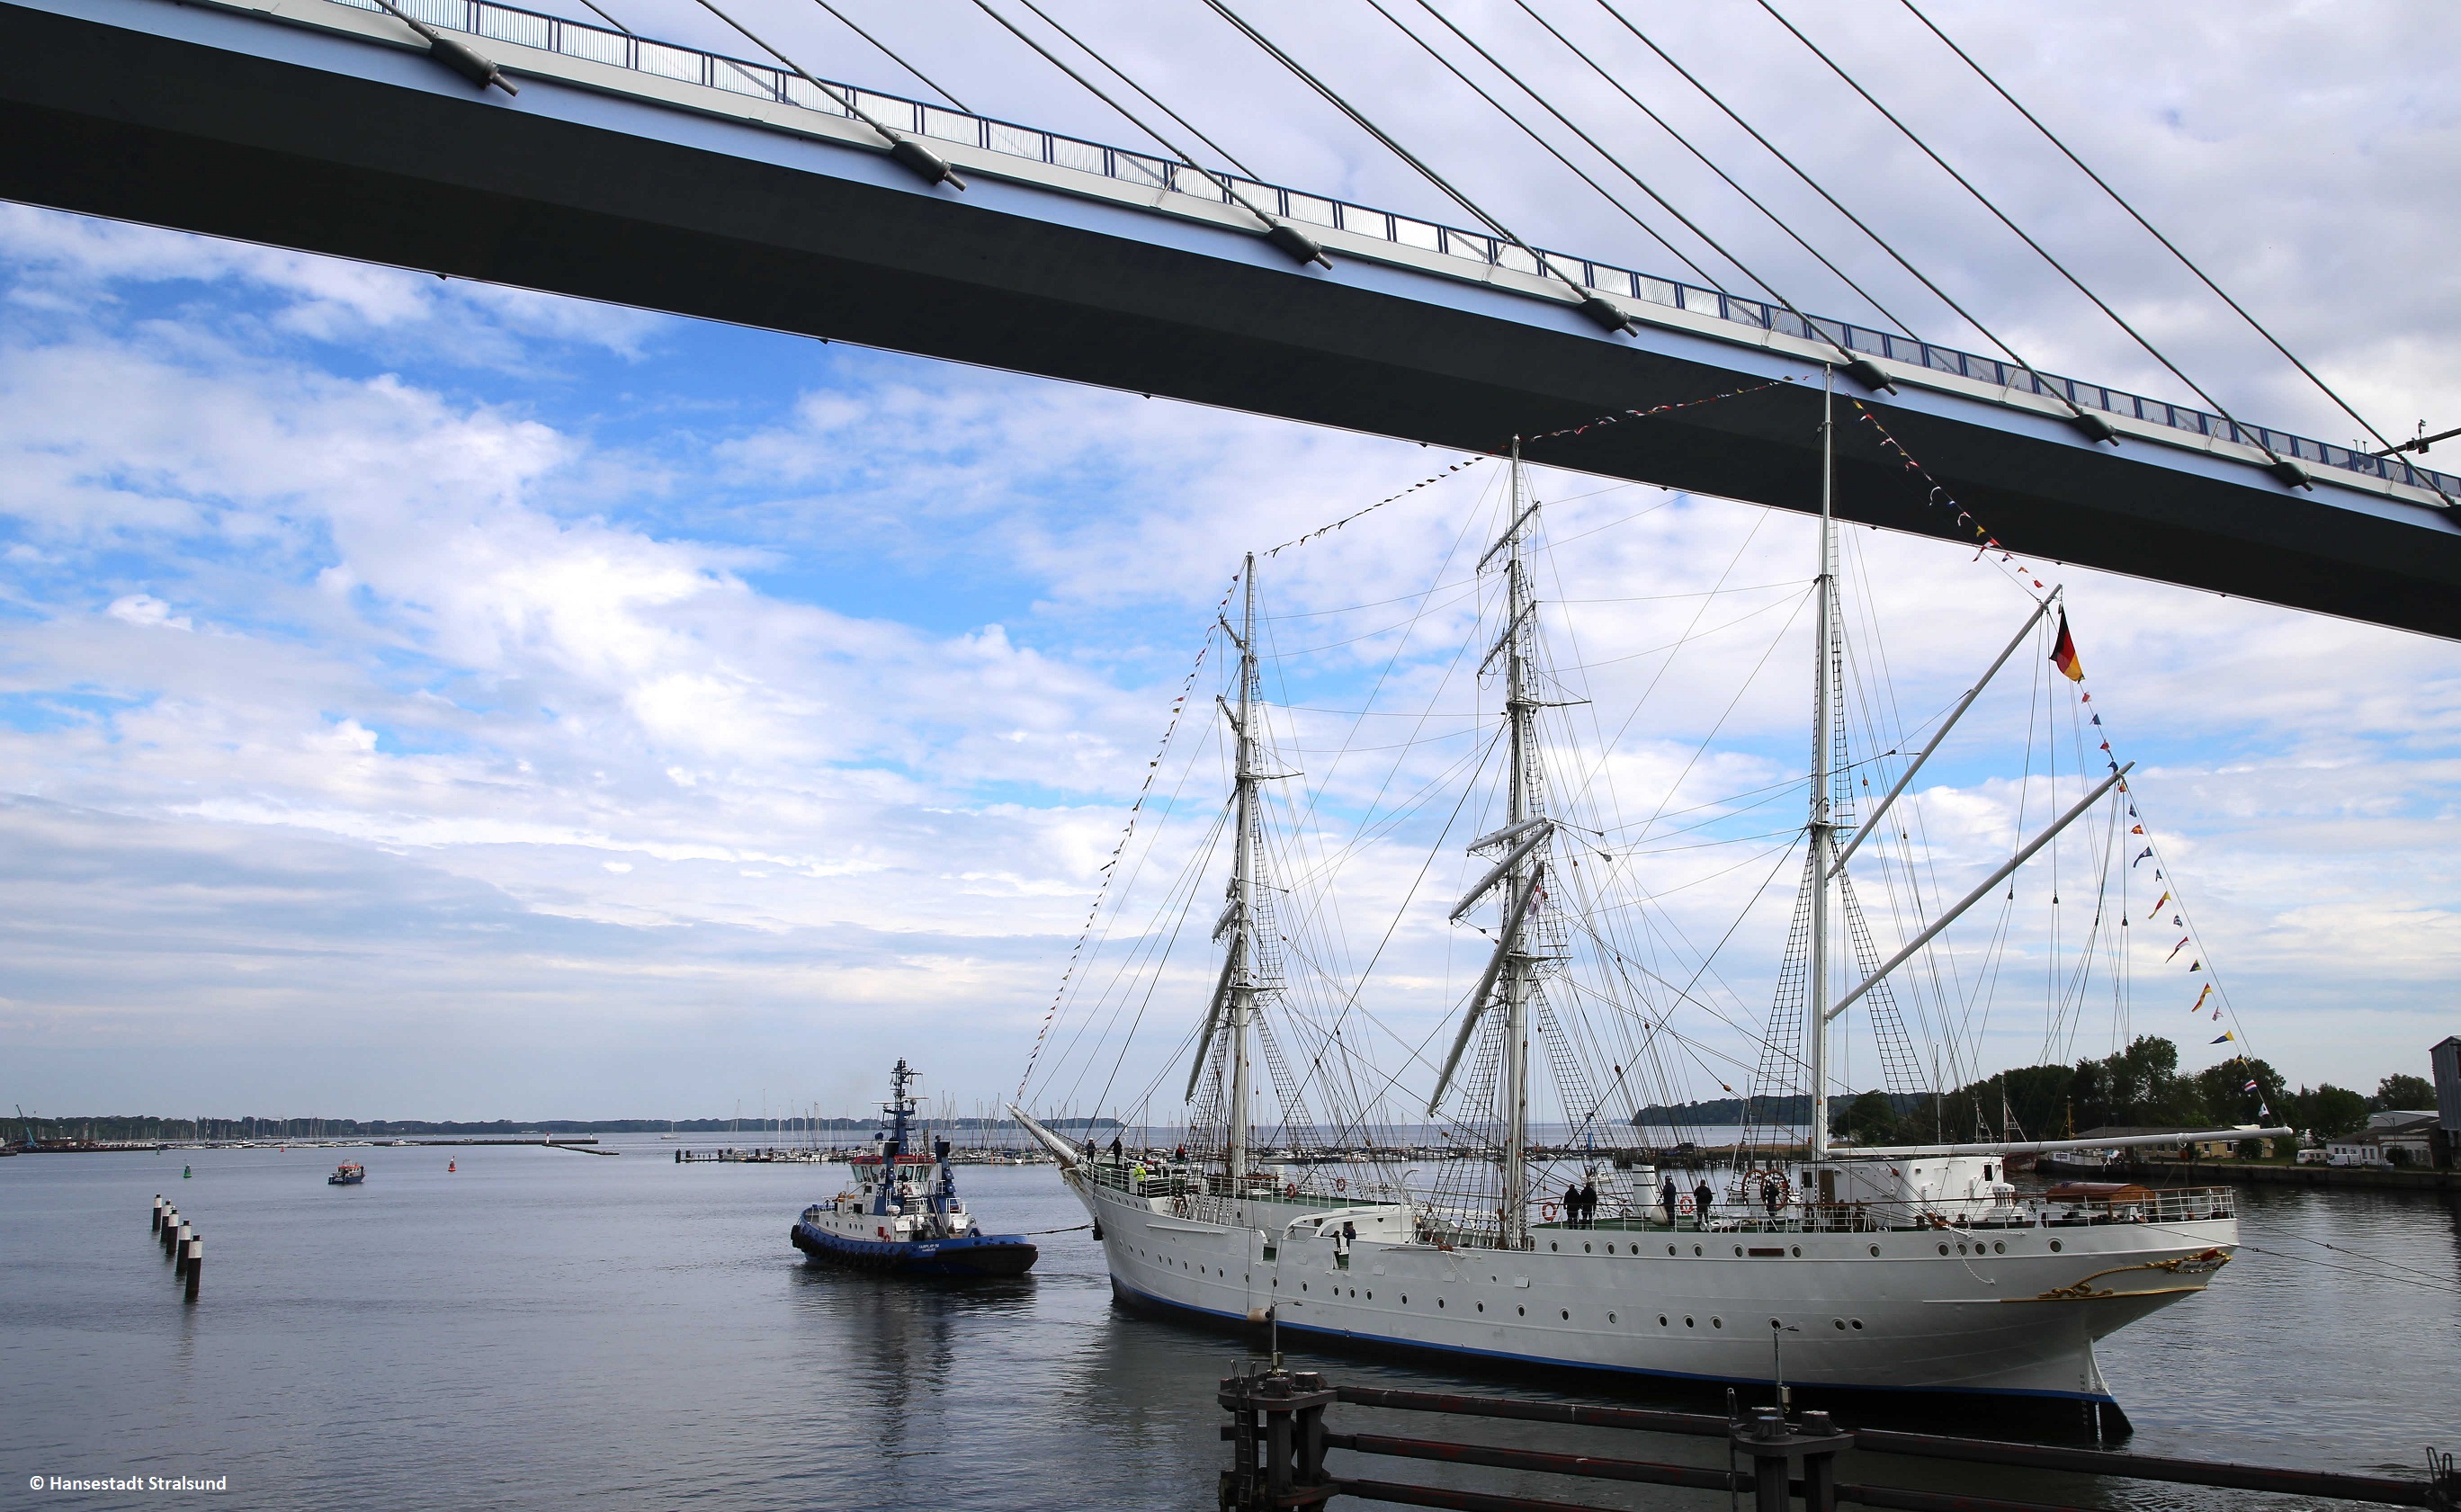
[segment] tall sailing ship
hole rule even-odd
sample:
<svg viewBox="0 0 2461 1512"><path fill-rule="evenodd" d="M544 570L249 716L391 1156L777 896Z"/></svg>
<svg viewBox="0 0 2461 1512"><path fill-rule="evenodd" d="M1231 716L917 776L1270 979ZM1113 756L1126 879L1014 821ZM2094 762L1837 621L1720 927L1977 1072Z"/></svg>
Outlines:
<svg viewBox="0 0 2461 1512"><path fill-rule="evenodd" d="M1076 1144L1016 1108L1094 1220L1117 1297L1131 1305L1448 1356L1725 1382L2005 1395L2112 1403L2094 1342L2208 1286L2239 1243L2231 1191L2073 1185L2024 1195L2007 1177L2008 1157L2067 1146L2058 1139L1851 1147L1830 1134L1836 1034L1859 1005L1894 1087L1918 1088L1921 1075L1891 983L1953 921L2080 819L2122 835L2125 768L2072 776L2085 794L1967 896L1886 956L1855 900L1848 866L1889 812L1992 673L1977 682L1858 826L1840 711L1847 688L1836 540L1824 470L1814 599L1814 689L1802 883L1741 1138L1715 1155L1636 1127L1639 1070L1667 1049L1663 997L1617 937L1610 865L1583 866L1582 783L1541 715L1579 701L1549 668L1531 559L1542 514L1514 446L1501 533L1478 565L1487 592L1480 675L1502 693L1486 788L1495 807L1468 849L1476 878L1449 911L1490 942L1441 1058L1402 1054L1433 1085L1404 1121L1378 1114L1402 1078L1364 1063L1365 973L1338 983L1313 1016L1298 1011L1291 888L1269 875L1268 786L1289 777L1265 738L1254 557L1248 559L1239 626L1220 625L1238 670L1219 707L1231 788L1221 818L1230 855L1214 989L1188 1038L1187 1141L1167 1154ZM1992 672L2045 624L2057 593L2039 600ZM1602 1009L1637 1034L1618 1052L1590 1017ZM1553 1122L1533 1121L1533 1085L1552 1078ZM1279 1127L1260 1135L1254 1108L1268 1095L1280 1101Z"/></svg>

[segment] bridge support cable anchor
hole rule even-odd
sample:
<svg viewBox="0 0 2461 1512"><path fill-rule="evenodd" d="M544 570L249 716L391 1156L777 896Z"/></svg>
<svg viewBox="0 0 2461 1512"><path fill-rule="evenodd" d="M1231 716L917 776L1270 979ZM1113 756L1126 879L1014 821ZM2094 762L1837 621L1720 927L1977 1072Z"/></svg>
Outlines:
<svg viewBox="0 0 2461 1512"><path fill-rule="evenodd" d="M490 86L501 88L509 96L518 96L519 89L495 62L462 42L410 16L388 0L376 0L377 4L427 42L429 55L483 89Z"/></svg>
<svg viewBox="0 0 2461 1512"><path fill-rule="evenodd" d="M895 130L862 109L850 96L814 76L798 63L738 22L709 0L698 0L705 9L845 110L849 117L869 127L888 143L888 156L933 187L945 181L962 192L967 186L946 160L905 134Z"/></svg>

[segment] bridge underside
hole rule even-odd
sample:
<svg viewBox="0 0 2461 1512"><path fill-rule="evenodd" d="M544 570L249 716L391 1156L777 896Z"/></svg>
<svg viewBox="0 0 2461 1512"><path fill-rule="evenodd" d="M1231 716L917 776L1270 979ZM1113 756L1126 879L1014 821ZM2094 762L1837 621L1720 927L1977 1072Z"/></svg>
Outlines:
<svg viewBox="0 0 2461 1512"><path fill-rule="evenodd" d="M879 155L525 77L519 100L474 89L417 53L162 0L55 0L60 9L0 5L0 198L928 355L1472 450L1618 412L1788 379L1738 398L1533 446L1536 460L1799 510L1817 507L1817 368L1803 356L1658 329L1613 339L1530 298L1338 258L1334 273L1296 269L1255 238L995 181L927 191ZM1873 408L1939 481L2002 542L2022 552L2444 636L2461 635L2461 528L2432 505L2330 484L2295 492L2246 462L2143 441L2097 449L2054 418L1913 389ZM1861 426L1840 431L1839 510L1848 520L1973 543Z"/></svg>

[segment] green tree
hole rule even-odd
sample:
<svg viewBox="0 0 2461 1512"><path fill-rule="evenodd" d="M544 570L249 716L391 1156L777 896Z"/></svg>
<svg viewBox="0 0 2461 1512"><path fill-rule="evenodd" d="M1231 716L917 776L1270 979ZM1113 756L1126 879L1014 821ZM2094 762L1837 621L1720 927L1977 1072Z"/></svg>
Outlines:
<svg viewBox="0 0 2461 1512"><path fill-rule="evenodd" d="M2433 1086L2426 1078L2413 1075L2396 1074L2382 1077L2372 1106L2377 1110L2418 1110L2432 1109L2437 1105Z"/></svg>
<svg viewBox="0 0 2461 1512"><path fill-rule="evenodd" d="M1899 1139L1899 1120L1890 1097L1875 1088L1862 1094L1833 1118L1833 1132L1841 1133L1859 1145L1891 1144Z"/></svg>
<svg viewBox="0 0 2461 1512"><path fill-rule="evenodd" d="M2368 1098L2354 1091L2324 1082L2311 1091L2303 1088L2290 1097L2285 1112L2296 1126L2322 1139L2356 1131L2365 1126L2369 1109Z"/></svg>
<svg viewBox="0 0 2461 1512"><path fill-rule="evenodd" d="M2166 1037L2139 1036L2124 1051L2100 1060L2082 1060L2075 1067L2071 1081L2079 1130L2105 1125L2174 1126L2199 1122L2206 1115L2195 1080L2177 1075L2178 1047Z"/></svg>
<svg viewBox="0 0 2461 1512"><path fill-rule="evenodd" d="M2194 1080L2206 1118L2216 1124L2237 1124L2262 1121L2265 1108L2282 1112L2288 1104L2287 1089L2279 1074L2267 1062L2256 1057L2236 1057L2198 1073ZM2246 1083L2252 1079L2258 1083L2256 1090L2246 1090Z"/></svg>

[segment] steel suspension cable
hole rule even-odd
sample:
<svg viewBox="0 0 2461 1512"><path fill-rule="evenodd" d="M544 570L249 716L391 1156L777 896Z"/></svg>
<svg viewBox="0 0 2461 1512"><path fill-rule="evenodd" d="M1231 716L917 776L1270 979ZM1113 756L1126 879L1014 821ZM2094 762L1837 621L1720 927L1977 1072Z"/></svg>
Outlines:
<svg viewBox="0 0 2461 1512"><path fill-rule="evenodd" d="M2381 445L2390 450L2400 449L2381 432L2151 223L1974 58L1911 0L1900 0L1907 10L2109 198L2309 380Z"/></svg>
<svg viewBox="0 0 2461 1512"><path fill-rule="evenodd" d="M1223 0L1203 0L1207 6L1294 75L1493 232L1530 256L1542 270L1564 283L1581 302L1579 308L1586 316L1614 331L1630 328L1633 319L1619 309L1565 273L1552 258L1542 255L1361 113L1337 92L1230 9Z"/></svg>
<svg viewBox="0 0 2461 1512"><path fill-rule="evenodd" d="M950 91L933 80L848 17L828 0L814 0L815 4L910 75L946 99L959 111L971 113L971 109Z"/></svg>
<svg viewBox="0 0 2461 1512"><path fill-rule="evenodd" d="M1689 138L1636 95L1529 4L1529 0L1512 2L1607 83L1867 303L1874 310L1907 336L1918 340L1908 325L1893 313L1871 293L1699 148Z"/></svg>
<svg viewBox="0 0 2461 1512"><path fill-rule="evenodd" d="M1446 58L1384 9L1379 0L1364 0L1368 5L1485 101L1500 115L1530 138L1594 191L1609 203L1647 233L1672 255L1683 263L1686 267L1721 292L1725 292L1724 286L1669 242L1615 195L1605 188L1551 143ZM1765 292L1769 292L1750 271L1729 256L1725 259L1755 285L1760 285ZM1628 178L1635 178L1617 162L1616 166ZM1714 249L1717 245L1711 241L1710 245ZM1647 185L1642 184L1643 190L1647 193ZM1615 162L1611 156L1608 161ZM1683 220L1679 213L1677 219Z"/></svg>
<svg viewBox="0 0 2461 1512"><path fill-rule="evenodd" d="M1258 179L1258 175L1235 156L1128 75L1102 53L1090 46L1031 0L1018 0L1024 7L1102 67L1250 179Z"/></svg>
<svg viewBox="0 0 2461 1512"><path fill-rule="evenodd" d="M1961 304L1814 180L1619 11L1610 0L1596 0L1602 9L1851 222L1905 270L2023 372L2036 380L2038 389L2065 403L2086 432L2097 439L2116 439L2106 423L2088 415L2064 392L2052 389L2034 367Z"/></svg>
<svg viewBox="0 0 2461 1512"><path fill-rule="evenodd" d="M1462 41L1635 183L1694 233L1793 315L1805 330L1838 351L1847 368L1855 369L1857 378L1877 389L1885 384L1870 382L1878 375L1876 370L1863 371L1868 365L1862 355L1847 348L1825 328L1813 322L1766 280L1754 272L1617 159L1499 61L1487 50L1432 6L1429 0L1418 0L1419 5ZM1382 13L1380 0L1366 0ZM1417 41L1416 34L1401 28ZM1420 45L1433 53L1423 40Z"/></svg>
<svg viewBox="0 0 2461 1512"><path fill-rule="evenodd" d="M987 15L1211 184L1264 224L1268 241L1298 261L1316 263L1330 269L1332 264L1320 245L1308 236L1256 205L1231 180L1205 168L1180 147L1157 132L1075 69L996 11L987 0L974 0L974 4Z"/></svg>
<svg viewBox="0 0 2461 1512"><path fill-rule="evenodd" d="M2287 465L2262 437L2239 422L2225 408L2035 239L1883 104L1853 76L1796 27L1768 0L1756 0L1763 9L2022 241L2175 377L2214 408L2227 423L2265 454L2278 470Z"/></svg>
<svg viewBox="0 0 2461 1512"><path fill-rule="evenodd" d="M1811 319L1801 310L1797 310L1794 307L1794 301L1790 301L1787 296L1777 292L1771 283L1743 264L1743 259L1739 259L1734 253L1719 244L1717 239L1709 236L1708 231L1704 231L1686 214L1678 209L1664 197L1649 187L1649 182L1635 172L1624 166L1624 160L1597 143L1597 138L1593 138L1588 131L1582 131L1579 125L1575 125L1571 118L1556 108L1544 96L1521 81L1521 77L1503 65L1491 52L1487 52L1487 47L1483 47L1471 34L1456 25L1452 25L1452 17L1449 17L1425 0L1418 0L1418 8L1432 15L1438 22L1442 22L1447 32L1462 39L1462 44L1487 60L1487 66L1503 75L1513 81L1513 88L1519 91L1538 102L1538 108L1542 108L1550 116L1563 123L1563 128L1590 145L1590 149L1614 165L1616 172L1620 172L1635 184L1639 184L1639 190L1658 202L1662 210L1683 223L1683 229L1685 229L1712 248L1715 253L1733 264L1738 270L1743 272L1744 276L1759 286L1763 293L1767 293L1772 300L1787 308L1787 311L1797 320L1801 320L1805 330L1828 340L1831 348L1835 348L1846 358L1846 362L1855 362L1859 355L1850 351L1838 344L1838 340L1817 325L1811 324ZM1400 27L1405 34L1423 47L1443 61L1443 54L1439 54L1424 42L1421 42L1417 32L1410 32L1410 27L1404 27L1399 22L1386 14L1382 5L1377 0L1368 0L1368 5L1373 5L1379 14L1385 14L1385 20L1393 20L1393 25ZM1460 69L1454 69L1454 73L1460 77ZM1525 125L1520 131L1529 131L1529 125ZM1507 118L1511 118L1511 115L1507 110ZM1615 202L1615 197L1606 197L1611 202ZM1582 175L1582 180L1588 180L1588 175ZM1448 60L1444 67L1452 67ZM1530 133L1530 136L1538 136L1538 133ZM1599 190L1604 196L1606 190ZM1495 106L1500 110L1505 106ZM1514 124L1518 125L1518 120L1513 120Z"/></svg>

